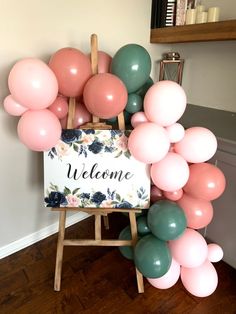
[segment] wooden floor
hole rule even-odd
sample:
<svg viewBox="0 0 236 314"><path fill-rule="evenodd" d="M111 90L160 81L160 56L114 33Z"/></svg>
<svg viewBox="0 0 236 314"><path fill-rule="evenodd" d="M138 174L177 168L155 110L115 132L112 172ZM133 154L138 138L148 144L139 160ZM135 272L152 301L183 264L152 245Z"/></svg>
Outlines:
<svg viewBox="0 0 236 314"><path fill-rule="evenodd" d="M59 313L167 313L215 314L236 313L236 271L223 262L215 264L219 277L219 284L215 293L206 298L197 298L186 292L180 281L173 287L167 290L154 289L145 279L145 294L137 294L136 281L133 264L122 256L117 248L95 247L66 247L64 253L62 288L61 292L54 292L53 285L55 258L57 236L54 235L42 241L4 259L0 260L0 314L12 313L32 314ZM67 237L88 237L92 235L93 225L93 216L67 229ZM104 231L104 237L117 237L120 230L128 224L127 218L121 214L111 214L110 219L110 231Z"/></svg>

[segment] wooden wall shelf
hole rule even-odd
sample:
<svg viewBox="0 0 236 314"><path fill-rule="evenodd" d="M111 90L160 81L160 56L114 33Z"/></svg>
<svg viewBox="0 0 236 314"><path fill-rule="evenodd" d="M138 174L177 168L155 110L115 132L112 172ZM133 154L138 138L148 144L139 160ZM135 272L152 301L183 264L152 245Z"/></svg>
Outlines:
<svg viewBox="0 0 236 314"><path fill-rule="evenodd" d="M153 43L180 43L189 42L212 41L236 40L236 20L229 20L225 21L207 23L190 25L170 27L151 29L151 33L150 42Z"/></svg>

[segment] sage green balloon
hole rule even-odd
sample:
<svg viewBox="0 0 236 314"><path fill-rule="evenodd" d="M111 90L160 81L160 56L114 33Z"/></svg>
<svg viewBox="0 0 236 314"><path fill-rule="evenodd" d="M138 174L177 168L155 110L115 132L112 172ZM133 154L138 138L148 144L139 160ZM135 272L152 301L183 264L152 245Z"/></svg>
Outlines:
<svg viewBox="0 0 236 314"><path fill-rule="evenodd" d="M142 236L146 235L150 233L151 233L151 231L149 227L148 228L147 220L147 216L142 215L137 218L137 226L138 234L140 234Z"/></svg>
<svg viewBox="0 0 236 314"><path fill-rule="evenodd" d="M140 239L135 247L134 252L134 260L135 264L138 269L145 277L152 278L157 278L161 277L166 274L170 267L172 258L167 243L157 238L154 235L150 234L145 236Z"/></svg>
<svg viewBox="0 0 236 314"><path fill-rule="evenodd" d="M132 114L138 112L138 111L142 111L143 107L143 101L140 95L139 95L135 93L132 93L128 95L128 100L125 109L128 113Z"/></svg>
<svg viewBox="0 0 236 314"><path fill-rule="evenodd" d="M136 90L136 94L140 95L143 99L148 90L154 83L153 79L150 76L148 79L142 87L137 91Z"/></svg>
<svg viewBox="0 0 236 314"><path fill-rule="evenodd" d="M175 202L164 200L160 200L153 204L149 209L147 221L148 221L148 225L152 233L157 237L162 240L167 241L176 239L183 234L187 226L186 217L182 208L178 206Z"/></svg>
<svg viewBox="0 0 236 314"><path fill-rule="evenodd" d="M133 247L129 246L121 246L120 245L119 250L124 257L130 260L133 260ZM130 240L132 239L130 226L126 226L120 233L119 236L119 240Z"/></svg>
<svg viewBox="0 0 236 314"><path fill-rule="evenodd" d="M134 92L143 86L148 79L151 71L151 59L149 54L147 50L143 47L137 44L127 44L119 49L115 54L112 60L111 65L111 72L120 78L126 86L128 93Z"/></svg>

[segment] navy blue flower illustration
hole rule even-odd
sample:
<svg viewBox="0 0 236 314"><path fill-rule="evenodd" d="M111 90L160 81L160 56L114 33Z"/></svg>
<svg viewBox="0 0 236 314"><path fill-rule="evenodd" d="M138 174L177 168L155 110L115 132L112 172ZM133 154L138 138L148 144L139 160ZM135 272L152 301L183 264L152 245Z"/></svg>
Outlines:
<svg viewBox="0 0 236 314"><path fill-rule="evenodd" d="M84 130L82 131L86 134L95 134L95 130L93 129L89 129L88 130Z"/></svg>
<svg viewBox="0 0 236 314"><path fill-rule="evenodd" d="M115 208L132 208L133 206L127 201L123 201L123 202L115 206Z"/></svg>
<svg viewBox="0 0 236 314"><path fill-rule="evenodd" d="M91 145L88 146L89 151L93 152L94 154L98 154L103 149L103 145L102 143L98 141L94 141Z"/></svg>
<svg viewBox="0 0 236 314"><path fill-rule="evenodd" d="M54 192L54 191L50 193L48 197L44 197L46 198L44 199L47 204L47 207L60 207L61 203L63 205L67 205L67 201L64 195L65 194L63 194L59 192Z"/></svg>
<svg viewBox="0 0 236 314"><path fill-rule="evenodd" d="M79 139L82 133L82 131L80 130L69 129L67 130L63 130L61 136L61 140L68 144L72 143L74 141Z"/></svg>
<svg viewBox="0 0 236 314"><path fill-rule="evenodd" d="M92 196L91 201L93 202L97 205L99 205L106 199L106 195L100 192L97 192Z"/></svg>
<svg viewBox="0 0 236 314"><path fill-rule="evenodd" d="M90 193L83 193L79 196L83 199L89 199L90 197Z"/></svg>

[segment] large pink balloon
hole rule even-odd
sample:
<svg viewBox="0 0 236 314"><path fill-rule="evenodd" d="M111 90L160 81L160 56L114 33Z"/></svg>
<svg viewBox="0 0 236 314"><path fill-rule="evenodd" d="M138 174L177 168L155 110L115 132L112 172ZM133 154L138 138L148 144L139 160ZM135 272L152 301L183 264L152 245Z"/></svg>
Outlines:
<svg viewBox="0 0 236 314"><path fill-rule="evenodd" d="M167 132L171 143L176 143L182 140L184 136L185 132L184 127L179 123L175 123L171 125L166 127L166 130Z"/></svg>
<svg viewBox="0 0 236 314"><path fill-rule="evenodd" d="M47 109L41 109L43 110L32 111L30 110L24 113L20 120L19 119L17 130L20 141L24 144L30 149L34 151L46 151L55 146L60 138L61 134L61 127L60 123L58 119L52 112Z"/></svg>
<svg viewBox="0 0 236 314"><path fill-rule="evenodd" d="M90 113L100 118L107 119L111 118L116 116L123 111L126 105L128 97L127 91L125 86L123 82L116 76L112 74L108 73L104 73L95 75L86 83L83 94L84 103Z"/></svg>
<svg viewBox="0 0 236 314"><path fill-rule="evenodd" d="M169 245L171 252L172 256L181 266L190 268L199 266L204 263L207 257L208 253L208 249L207 244L205 240L201 234L195 230L187 228L182 235L178 238L174 240L169 241Z"/></svg>
<svg viewBox="0 0 236 314"><path fill-rule="evenodd" d="M10 72L8 79L8 83L9 89L14 99L22 105L30 109L37 110L47 108L56 99L58 92L58 85L56 77L51 69L42 61L38 59L34 58L27 58L19 61L14 65Z"/></svg>
<svg viewBox="0 0 236 314"><path fill-rule="evenodd" d="M52 69L56 76L58 81L59 87L59 92L63 95L69 97L77 97L82 95L85 84L92 75L91 64L88 56L87 56L79 50L75 48L66 47L61 49L54 53L50 59L49 64L50 68Z"/></svg>
<svg viewBox="0 0 236 314"><path fill-rule="evenodd" d="M183 195L183 190L181 189L174 191L171 192L165 191L163 193L166 198L173 201L177 201L177 200L181 199L181 198Z"/></svg>
<svg viewBox="0 0 236 314"><path fill-rule="evenodd" d="M144 163L148 164L152 163L157 162L164 158L168 152L170 144L167 134L164 128L155 124L156 123L147 122L146 123L142 123L137 126L131 133L128 140L128 147L132 155L138 160Z"/></svg>
<svg viewBox="0 0 236 314"><path fill-rule="evenodd" d="M23 106L15 100L12 96L13 95L8 95L4 100L3 104L4 106L5 111L9 114L15 116L20 116L29 109Z"/></svg>
<svg viewBox="0 0 236 314"><path fill-rule="evenodd" d="M144 111L148 119L149 120L158 124L162 126L169 126L175 123L183 114L185 110L186 106L186 95L182 87L175 82L166 80L164 81L160 81L152 85L147 92L144 99Z"/></svg>
<svg viewBox="0 0 236 314"><path fill-rule="evenodd" d="M170 151L163 159L156 163L153 163L151 167L151 177L155 185L162 190L166 191L171 192L181 189L186 183L189 177L189 167L186 161L179 155Z"/></svg>
<svg viewBox="0 0 236 314"><path fill-rule="evenodd" d="M92 121L92 116L90 112L87 109L84 104L80 103L77 103L76 106L75 110L74 123L74 128L77 128L86 123Z"/></svg>
<svg viewBox="0 0 236 314"><path fill-rule="evenodd" d="M148 282L153 286L156 288L163 289L167 289L173 286L178 281L180 274L180 265L172 258L171 266L165 275L159 278L147 278Z"/></svg>
<svg viewBox="0 0 236 314"><path fill-rule="evenodd" d="M190 174L189 179L187 183L184 187L184 191L188 194L196 198L199 198L210 201L216 199L223 193L225 189L226 183L225 177L223 173L220 169L213 165L208 163L198 163L190 165L189 170L190 168Z"/></svg>
<svg viewBox="0 0 236 314"><path fill-rule="evenodd" d="M199 297L206 297L210 295L216 290L218 283L218 276L216 271L213 265L207 260L204 263L198 267L194 268L188 268L182 267L181 270L181 279L183 284L187 291L191 293L193 295Z"/></svg>
<svg viewBox="0 0 236 314"><path fill-rule="evenodd" d="M178 205L183 209L187 220L187 226L194 229L200 229L206 227L211 221L213 217L213 207L210 201L203 200L198 198L195 198L185 193L184 193L183 197L177 201Z"/></svg>
<svg viewBox="0 0 236 314"><path fill-rule="evenodd" d="M146 117L144 112L140 111L141 112L137 112L132 115L131 120L131 124L133 128L134 128L140 124L145 122L149 122L148 121L147 117Z"/></svg>
<svg viewBox="0 0 236 314"><path fill-rule="evenodd" d="M109 73L110 71L110 67L112 59L112 57L107 53L103 51L98 51L98 73ZM91 54L89 54L89 57L91 57Z"/></svg>
<svg viewBox="0 0 236 314"><path fill-rule="evenodd" d="M186 130L184 136L182 140L175 144L175 151L184 157L188 162L193 163L197 163L204 162L208 160L215 154L217 147L217 141L215 135L209 130L203 127L193 127Z"/></svg>
<svg viewBox="0 0 236 314"><path fill-rule="evenodd" d="M211 262L218 262L223 258L224 252L223 254L223 249L217 244L213 243L209 243L211 244L208 244L208 260Z"/></svg>
<svg viewBox="0 0 236 314"><path fill-rule="evenodd" d="M48 108L49 110L55 114L58 118L58 119L62 119L67 116L68 110L68 102L66 97L62 96L58 96L55 100Z"/></svg>

